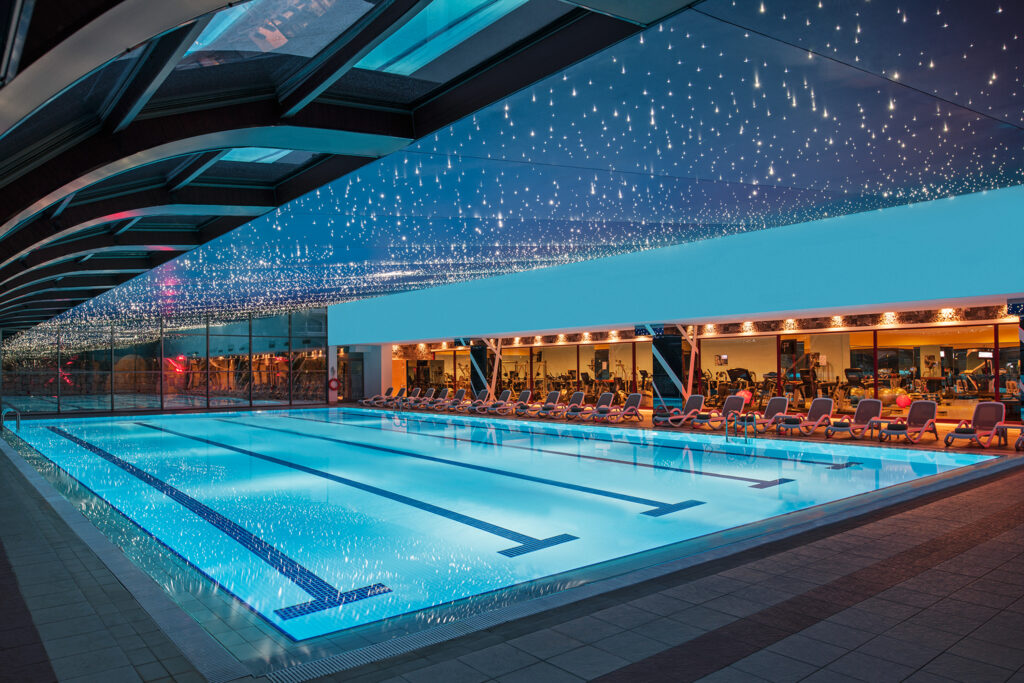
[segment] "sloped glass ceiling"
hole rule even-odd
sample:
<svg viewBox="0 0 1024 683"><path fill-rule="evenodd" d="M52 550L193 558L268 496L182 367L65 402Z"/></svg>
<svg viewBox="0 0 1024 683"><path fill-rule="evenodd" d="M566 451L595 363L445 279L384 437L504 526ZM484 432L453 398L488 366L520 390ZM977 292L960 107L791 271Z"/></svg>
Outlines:
<svg viewBox="0 0 1024 683"><path fill-rule="evenodd" d="M668 245L1018 184L1024 181L1024 95L1022 91L1024 4L1011 2L916 0L899 4L862 0L708 0L571 68L327 186L30 331L23 341L86 321L161 314L179 319L206 313L219 317L330 303ZM865 244L861 253L821 255L822 261L855 268L857 258L872 258L885 246ZM765 273L781 266L765 263Z"/></svg>

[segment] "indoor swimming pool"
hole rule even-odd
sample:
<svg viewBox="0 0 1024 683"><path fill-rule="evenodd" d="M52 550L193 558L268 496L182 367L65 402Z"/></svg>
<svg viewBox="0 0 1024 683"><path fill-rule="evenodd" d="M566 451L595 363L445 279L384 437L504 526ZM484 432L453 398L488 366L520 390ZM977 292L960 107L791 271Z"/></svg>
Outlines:
<svg viewBox="0 0 1024 683"><path fill-rule="evenodd" d="M587 581L581 569L987 460L985 455L839 444L726 439L721 436L415 413L326 408L249 412L25 421L19 437L277 630L299 641L545 579L561 589Z"/></svg>

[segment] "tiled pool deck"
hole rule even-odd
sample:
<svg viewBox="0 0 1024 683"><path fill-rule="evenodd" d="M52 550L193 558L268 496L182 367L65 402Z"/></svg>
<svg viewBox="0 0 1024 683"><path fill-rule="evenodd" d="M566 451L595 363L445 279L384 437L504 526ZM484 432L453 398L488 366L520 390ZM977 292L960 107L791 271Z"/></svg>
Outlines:
<svg viewBox="0 0 1024 683"><path fill-rule="evenodd" d="M496 627L452 641L336 675L333 680L480 681L489 680L568 681L605 677L610 681L752 680L1023 680L1024 633L1024 473L1015 471L876 513ZM21 680L199 680L203 679L135 598L5 457L0 459L0 537L10 565L0 570L6 584L2 679Z"/></svg>

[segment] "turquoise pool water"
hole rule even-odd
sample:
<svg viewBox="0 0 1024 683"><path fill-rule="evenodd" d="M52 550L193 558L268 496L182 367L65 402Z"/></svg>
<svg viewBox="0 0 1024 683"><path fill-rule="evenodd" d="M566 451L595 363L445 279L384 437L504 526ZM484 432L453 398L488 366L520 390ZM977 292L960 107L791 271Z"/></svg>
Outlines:
<svg viewBox="0 0 1024 683"><path fill-rule="evenodd" d="M334 408L235 413L26 421L19 437L291 639L301 640L498 590L987 460L978 454L752 439L748 444L716 435L609 429L595 426Z"/></svg>

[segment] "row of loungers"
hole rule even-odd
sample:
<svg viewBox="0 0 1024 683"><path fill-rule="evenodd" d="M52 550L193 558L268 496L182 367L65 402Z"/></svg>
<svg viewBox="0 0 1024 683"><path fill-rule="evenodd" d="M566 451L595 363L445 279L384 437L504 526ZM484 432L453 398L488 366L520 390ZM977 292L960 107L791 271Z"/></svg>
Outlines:
<svg viewBox="0 0 1024 683"><path fill-rule="evenodd" d="M877 434L880 441L900 441L917 444L928 434L940 440L936 422L938 405L935 401L923 400L912 401L906 417L882 418L882 401L875 399L861 399L853 415L833 415L834 403L832 398L814 398L807 413L788 414L789 398L776 396L769 400L763 412L753 411L743 412L745 399L740 395L727 396L720 410L705 411L703 395L692 395L681 408L655 410L653 421L656 426L685 427L718 431L732 427L737 434L741 431L763 433L773 428L778 434L795 432L808 437L824 427L825 439L841 434L859 440ZM963 420L942 439L946 448L961 440L987 449L996 439L998 444L1006 444L1005 405L1000 402L990 401L977 404L972 420ZM1015 443L1016 450L1024 450L1024 432Z"/></svg>
<svg viewBox="0 0 1024 683"><path fill-rule="evenodd" d="M764 433L773 428L778 434L795 432L799 435L810 436L823 428L826 439L842 434L857 440L877 435L879 440L917 444L927 435L940 439L937 427L937 402L928 400L915 400L910 406L906 417L882 418L882 402L877 399L861 399L853 415L833 415L834 403L832 398L815 398L806 413L788 414L789 398L771 397L763 411L744 411L745 399L739 395L728 396L719 410L704 411L704 395L696 394L688 398L682 408L656 409L652 417L655 426L723 431L732 426L736 433ZM466 389L460 389L449 399L449 389L443 389L438 396L431 387L422 397L417 387L407 396L403 387L396 395L390 387L384 394L361 400L360 404L367 407L485 414L616 423L631 419L639 422L644 419L639 410L641 394L630 394L622 407L612 406L613 393L605 392L594 405L584 404L584 392L575 392L566 403L559 403L560 391L551 391L543 402L531 402L532 393L525 389L514 402L508 389L495 400L487 401L487 390L482 390L475 399L466 399ZM999 445L1006 445L1005 405L1000 402L990 401L977 404L972 420L963 420L942 439L946 448L961 440L988 449L995 439ZM1017 450L1024 450L1024 431L1014 445Z"/></svg>
<svg viewBox="0 0 1024 683"><path fill-rule="evenodd" d="M390 387L384 394L361 400L360 404L366 407L406 410L433 410L439 412L449 412L503 415L511 415L572 421L573 420L616 423L628 420L643 421L643 416L639 410L642 397L639 393L630 394L622 406L613 406L614 394L610 392L603 393L594 405L584 403L584 391L575 392L565 404L559 401L560 391L550 391L543 402L531 402L532 392L528 390L521 391L516 401L511 400L511 390L504 390L496 400L487 401L488 390L481 390L475 398L466 399L466 389L460 389L449 398L450 390L446 388L435 396L435 390L430 387L422 397L420 388L414 388L407 396L403 387L396 395Z"/></svg>

